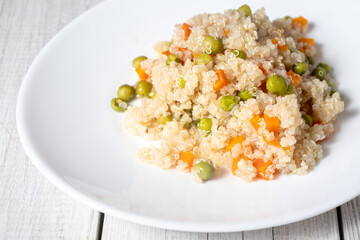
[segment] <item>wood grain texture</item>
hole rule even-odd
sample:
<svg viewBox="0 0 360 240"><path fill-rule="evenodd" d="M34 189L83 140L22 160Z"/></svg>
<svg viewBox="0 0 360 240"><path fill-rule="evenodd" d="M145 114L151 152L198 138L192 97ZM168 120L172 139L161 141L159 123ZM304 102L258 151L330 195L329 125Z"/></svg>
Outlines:
<svg viewBox="0 0 360 240"><path fill-rule="evenodd" d="M208 236L208 240L256 240L261 239L268 240L272 240L272 228L266 228L268 229L264 229L252 231L239 232L227 233L209 233Z"/></svg>
<svg viewBox="0 0 360 240"><path fill-rule="evenodd" d="M150 227L128 222L108 215L106 215L104 220L102 236L102 240L123 239L139 240L146 239L153 240L151 239L158 240L168 239L175 240L272 240L272 228L264 229L260 230L243 232L225 233L196 233L176 231L162 229Z"/></svg>
<svg viewBox="0 0 360 240"><path fill-rule="evenodd" d="M35 168L27 157L23 150L17 134L15 116L16 98L24 75L36 55L49 39L61 29L64 25L98 1L75 1L61 0L55 1L39 0L35 1L3 0L0 3L0 113L0 239L95 239L97 234L98 217L99 213L73 200L58 190L43 177Z"/></svg>
<svg viewBox="0 0 360 240"><path fill-rule="evenodd" d="M288 239L297 240L335 240L340 239L336 210L335 209L315 217L302 221L278 227L273 228L273 240L284 240Z"/></svg>
<svg viewBox="0 0 360 240"><path fill-rule="evenodd" d="M104 221L102 236L102 240L124 239L135 240L144 240L142 239L151 240L163 240L167 239L176 240L207 240L207 233L195 233L175 231L157 228L150 227L133 223L128 222L108 215L106 215Z"/></svg>
<svg viewBox="0 0 360 240"><path fill-rule="evenodd" d="M229 233L208 233L208 240L242 240L244 239L243 232L233 232Z"/></svg>
<svg viewBox="0 0 360 240"><path fill-rule="evenodd" d="M266 228L268 229L264 229L252 231L248 231L244 232L243 236L244 236L243 240L249 240L266 239L273 239L273 235L272 228Z"/></svg>
<svg viewBox="0 0 360 240"><path fill-rule="evenodd" d="M185 239L193 239L200 240L204 239L213 240L282 240L290 239L299 240L319 240L323 239L330 240L335 240L340 239L336 211L335 209L318 216L302 221L278 227L264 229L260 230L229 233L208 233L207 236L202 233L191 233L166 230L139 225L140 224L131 223L106 215L104 223L102 239L105 240L122 238L125 239L132 239L136 240L141 239L172 239L176 240Z"/></svg>
<svg viewBox="0 0 360 240"><path fill-rule="evenodd" d="M347 240L359 240L360 238L360 197L358 197L353 200L341 206L341 215L343 226L343 231L344 239Z"/></svg>

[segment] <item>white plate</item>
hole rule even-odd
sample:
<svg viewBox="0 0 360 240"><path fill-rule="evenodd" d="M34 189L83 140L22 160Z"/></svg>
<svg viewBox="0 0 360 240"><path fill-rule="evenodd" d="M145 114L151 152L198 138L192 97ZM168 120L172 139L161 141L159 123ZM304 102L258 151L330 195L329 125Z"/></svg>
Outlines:
<svg viewBox="0 0 360 240"><path fill-rule="evenodd" d="M134 83L137 79L131 64L133 57L144 54L152 57L152 45L158 40L170 40L174 24L183 22L194 14L205 12L222 12L226 9L239 7L239 1L183 1L113 1L100 4L78 18L51 40L38 56L27 73L20 90L17 108L17 120L19 133L26 152L37 167L52 183L70 195L100 211L134 222L158 227L190 231L222 232L257 229L289 223L319 214L335 207L357 196L360 192L359 126L360 120L358 109L360 105L359 59L360 54L358 40L360 36L354 27L359 20L360 1L327 2L325 8L322 1L302 0L302 5L294 7L286 1L257 1L251 4L252 10L264 5L270 18L303 15L311 21L312 29L309 35L315 38L323 53L323 57L334 69L334 75L340 83L340 90L346 102L346 111L340 115L337 124L337 134L324 144L324 158L305 176L285 175L273 181L258 181L246 183L230 174L220 173L218 178L203 184L194 183L190 175L177 171L167 171L139 162L136 157L138 148L144 143L141 139L127 134L123 127L123 114L116 113L109 106L110 99L115 96L117 87L124 83Z"/></svg>

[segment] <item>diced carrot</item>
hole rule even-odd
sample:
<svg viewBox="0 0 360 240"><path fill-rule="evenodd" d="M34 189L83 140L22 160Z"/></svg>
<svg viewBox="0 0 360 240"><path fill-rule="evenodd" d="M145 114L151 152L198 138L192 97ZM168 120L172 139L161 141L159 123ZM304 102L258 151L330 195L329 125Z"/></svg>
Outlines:
<svg viewBox="0 0 360 240"><path fill-rule="evenodd" d="M280 123L281 123L278 117L272 117L266 114L264 114L264 119L266 124L266 128L267 130L275 133L276 134L278 134L280 129Z"/></svg>
<svg viewBox="0 0 360 240"><path fill-rule="evenodd" d="M275 147L282 147L280 143L280 141L276 140L272 140L270 141L265 141L270 145L271 145Z"/></svg>
<svg viewBox="0 0 360 240"><path fill-rule="evenodd" d="M142 80L147 80L149 77L148 73L147 75L146 73L143 69L142 70L140 66L136 68L136 71L141 81Z"/></svg>
<svg viewBox="0 0 360 240"><path fill-rule="evenodd" d="M232 166L231 170L234 175L236 175L236 171L238 168L238 163L241 159L248 160L250 160L244 155L239 155L238 157L233 159L232 164Z"/></svg>
<svg viewBox="0 0 360 240"><path fill-rule="evenodd" d="M302 29L306 27L308 22L307 19L303 18L305 17L300 16L299 17L293 18L292 21L292 27L294 28L298 27Z"/></svg>
<svg viewBox="0 0 360 240"><path fill-rule="evenodd" d="M177 47L179 51L184 51L189 50L187 48Z"/></svg>
<svg viewBox="0 0 360 240"><path fill-rule="evenodd" d="M232 167L231 170L234 175L236 175L236 171L238 168L238 164L237 166L238 162L242 159L239 157L238 158L234 158L232 163Z"/></svg>
<svg viewBox="0 0 360 240"><path fill-rule="evenodd" d="M277 45L277 49L283 51L287 51L288 49L288 45L287 44L283 45L279 45L278 41L274 38L272 40L271 38L272 43L276 45Z"/></svg>
<svg viewBox="0 0 360 240"><path fill-rule="evenodd" d="M253 165L257 170L257 177L265 180L269 180L268 176L267 178L266 176L266 172L268 168L268 167L272 165L272 161L268 160L269 161L265 162L261 159L256 159L253 161Z"/></svg>
<svg viewBox="0 0 360 240"><path fill-rule="evenodd" d="M305 54L306 54L306 49L302 47L302 48L299 49L299 51Z"/></svg>
<svg viewBox="0 0 360 240"><path fill-rule="evenodd" d="M267 72L264 68L262 63L258 66L259 68L263 73L264 74L265 74L266 76Z"/></svg>
<svg viewBox="0 0 360 240"><path fill-rule="evenodd" d="M169 50L165 50L167 51L163 51L162 54L166 55L168 58L170 54L171 54Z"/></svg>
<svg viewBox="0 0 360 240"><path fill-rule="evenodd" d="M200 54L196 53L194 53L194 58L196 58L200 56Z"/></svg>
<svg viewBox="0 0 360 240"><path fill-rule="evenodd" d="M288 150L291 148L289 147L284 147L281 145L279 140L275 140L267 141L265 137L263 135L263 140L268 144L275 147L280 147L284 149L284 150Z"/></svg>
<svg viewBox="0 0 360 240"><path fill-rule="evenodd" d="M194 156L192 152L188 152L182 151L179 154L179 158L177 159L176 164L178 165L181 160L182 162L187 164L187 167L186 168L190 171L193 165L193 161L195 157Z"/></svg>
<svg viewBox="0 0 360 240"><path fill-rule="evenodd" d="M280 45L282 46L278 45L277 48L277 49L283 51L287 51L288 49L288 45L286 44L284 45Z"/></svg>
<svg viewBox="0 0 360 240"><path fill-rule="evenodd" d="M235 136L237 137L233 137L230 141L229 145L227 147L226 145L226 149L225 147L226 151L228 151L232 150L233 147L237 144L241 144L245 139L245 137L243 136Z"/></svg>
<svg viewBox="0 0 360 240"><path fill-rule="evenodd" d="M191 33L191 26L186 23L183 23L182 28L184 32L184 37L186 41Z"/></svg>
<svg viewBox="0 0 360 240"><path fill-rule="evenodd" d="M228 29L224 31L225 36L228 37L228 35L230 32L230 30Z"/></svg>
<svg viewBox="0 0 360 240"><path fill-rule="evenodd" d="M304 44L304 48L310 48L314 46L315 44L315 40L311 38L307 38L301 37L303 38L299 38L298 41L299 42L303 42Z"/></svg>
<svg viewBox="0 0 360 240"><path fill-rule="evenodd" d="M260 127L259 122L261 118L259 115L255 115L251 120L250 118L250 121L252 125L255 129L257 131L259 128Z"/></svg>
<svg viewBox="0 0 360 240"><path fill-rule="evenodd" d="M301 76L298 74L297 74L291 70L290 70L285 74L287 74L294 84L295 88L296 87L300 84L301 80Z"/></svg>
<svg viewBox="0 0 360 240"><path fill-rule="evenodd" d="M218 78L215 82L213 86L214 89L218 91L223 87L227 85L228 83L228 81L226 77L223 69L218 69L216 72L216 73L218 77Z"/></svg>

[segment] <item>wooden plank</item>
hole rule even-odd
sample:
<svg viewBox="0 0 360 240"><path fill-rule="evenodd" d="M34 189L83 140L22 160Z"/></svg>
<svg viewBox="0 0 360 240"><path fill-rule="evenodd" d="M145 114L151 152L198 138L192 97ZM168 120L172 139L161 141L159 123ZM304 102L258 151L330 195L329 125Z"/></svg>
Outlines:
<svg viewBox="0 0 360 240"><path fill-rule="evenodd" d="M229 233L209 233L208 236L208 240L244 240L243 232L233 232Z"/></svg>
<svg viewBox="0 0 360 240"><path fill-rule="evenodd" d="M347 240L359 240L360 238L360 197L357 197L351 201L341 206L341 215L343 230L344 239Z"/></svg>
<svg viewBox="0 0 360 240"><path fill-rule="evenodd" d="M95 239L97 234L98 219L99 213L73 200L58 190L43 177L35 168L27 157L23 150L17 134L15 116L15 110L17 95L23 76L36 55L49 39L67 23L99 0L57 1L38 0L34 1L26 0L19 1L9 0L2 0L0 4L0 117L0 233L1 239Z"/></svg>
<svg viewBox="0 0 360 240"><path fill-rule="evenodd" d="M338 226L336 209L330 211L315 217L295 223L273 228L274 236L274 240L284 240L288 239L297 240L322 240L320 239L329 240L335 240L340 239Z"/></svg>
<svg viewBox="0 0 360 240"><path fill-rule="evenodd" d="M141 225L122 220L105 214L102 236L102 240L124 239L133 240L144 240L142 239L151 240L161 240L165 239L178 240L207 240L207 233L196 233L175 231L157 228Z"/></svg>
<svg viewBox="0 0 360 240"><path fill-rule="evenodd" d="M252 231L248 231L244 232L244 240L256 240L260 239L265 240L272 240L273 238L272 228L266 228L268 229L264 229Z"/></svg>
<svg viewBox="0 0 360 240"><path fill-rule="evenodd" d="M260 240L258 239L267 240L272 240L272 230L271 228L260 230L243 232L225 233L197 233L174 231L150 227L133 223L128 222L124 220L107 215L106 214L104 222L102 236L102 240L119 239L119 238L124 239L134 240L141 239L160 239L170 239L175 240L179 239L199 240L203 239L214 240Z"/></svg>
<svg viewBox="0 0 360 240"><path fill-rule="evenodd" d="M266 228L268 229L264 229L252 231L237 232L227 233L209 233L208 236L208 240L257 240L272 240L272 228Z"/></svg>
<svg viewBox="0 0 360 240"><path fill-rule="evenodd" d="M259 239L263 240L280 239L309 240L314 239L318 240L322 239L331 240L340 239L336 211L335 209L321 215L299 222L278 227L252 231L228 233L209 233L207 239L212 240L242 240ZM201 233L194 233L170 231L149 227L127 222L113 217L110 217L106 215L104 223L103 234L103 240L121 238L126 239L203 239L206 237Z"/></svg>
<svg viewBox="0 0 360 240"><path fill-rule="evenodd" d="M47 181L43 177L33 166L22 150L22 147L17 138L16 131L12 130L12 135L8 136L9 141L4 145L6 146L4 160L0 167L0 177L1 181L0 194L0 235L6 239L29 239L32 237L39 239L81 239L90 238L95 239L98 221L98 213L83 205L74 201L69 197L62 193ZM2 135L5 131L0 131ZM2 141L0 145L4 146Z"/></svg>

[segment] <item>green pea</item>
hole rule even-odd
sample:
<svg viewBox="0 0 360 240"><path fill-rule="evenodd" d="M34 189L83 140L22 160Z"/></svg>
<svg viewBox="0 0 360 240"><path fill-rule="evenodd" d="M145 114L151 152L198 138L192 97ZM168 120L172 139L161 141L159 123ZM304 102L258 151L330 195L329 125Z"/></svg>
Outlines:
<svg viewBox="0 0 360 240"><path fill-rule="evenodd" d="M149 94L150 98L153 99L156 97L156 92L153 92Z"/></svg>
<svg viewBox="0 0 360 240"><path fill-rule="evenodd" d="M195 60L195 64L202 64L206 65L212 61L213 61L213 58L208 54L202 54L198 56Z"/></svg>
<svg viewBox="0 0 360 240"><path fill-rule="evenodd" d="M193 109L194 108L189 108L191 109L184 109L184 111L188 113L192 113Z"/></svg>
<svg viewBox="0 0 360 240"><path fill-rule="evenodd" d="M210 131L212 126L212 119L210 118L202 118L200 121L198 126L200 130L205 131Z"/></svg>
<svg viewBox="0 0 360 240"><path fill-rule="evenodd" d="M235 56L239 58L244 59L246 58L246 55L243 51L239 50L233 50L232 52Z"/></svg>
<svg viewBox="0 0 360 240"><path fill-rule="evenodd" d="M328 64L324 63L320 63L319 62L318 67L324 68L322 69L326 69L325 70L327 74L330 73L330 66Z"/></svg>
<svg viewBox="0 0 360 240"><path fill-rule="evenodd" d="M315 59L311 56L307 56L307 61L308 59L309 64L313 65L315 63Z"/></svg>
<svg viewBox="0 0 360 240"><path fill-rule="evenodd" d="M141 62L147 59L147 57L145 56L140 56L138 57L137 57L133 60L132 65L134 68L138 68L139 67Z"/></svg>
<svg viewBox="0 0 360 240"><path fill-rule="evenodd" d="M168 58L172 60L175 60L179 58L180 57L176 54L169 54L169 57Z"/></svg>
<svg viewBox="0 0 360 240"><path fill-rule="evenodd" d="M327 74L325 69L321 67L317 67L313 70L312 75L314 76L321 80L324 80L326 76L326 74Z"/></svg>
<svg viewBox="0 0 360 240"><path fill-rule="evenodd" d="M146 81L139 81L136 86L136 94L141 97L148 97L150 92L151 92L152 88L152 84Z"/></svg>
<svg viewBox="0 0 360 240"><path fill-rule="evenodd" d="M206 49L205 52L209 54L215 54L219 53L223 51L224 47L222 40L223 39L217 38L212 37L214 36L208 35L203 39L202 46Z"/></svg>
<svg viewBox="0 0 360 240"><path fill-rule="evenodd" d="M237 101L236 97L230 95L226 95L221 97L219 105L221 109L223 109L225 111L229 111L236 105Z"/></svg>
<svg viewBox="0 0 360 240"><path fill-rule="evenodd" d="M183 89L183 87L184 89L186 85L186 81L181 77L179 78L178 78L176 82L177 83L177 87L178 86Z"/></svg>
<svg viewBox="0 0 360 240"><path fill-rule="evenodd" d="M166 65L170 65L170 64L172 61L173 60L167 59L166 61Z"/></svg>
<svg viewBox="0 0 360 240"><path fill-rule="evenodd" d="M289 83L287 90L285 94L286 95L294 94L295 90L293 86L290 84Z"/></svg>
<svg viewBox="0 0 360 240"><path fill-rule="evenodd" d="M293 66L293 71L301 76L306 72L308 67L306 63L305 62L301 62L296 64Z"/></svg>
<svg viewBox="0 0 360 240"><path fill-rule="evenodd" d="M302 116L305 121L306 124L311 127L313 124L313 120L311 116L307 114L303 114Z"/></svg>
<svg viewBox="0 0 360 240"><path fill-rule="evenodd" d="M286 92L288 88L288 86L286 81L283 77L276 75L272 75L266 82L266 89L271 93L277 95L284 95Z"/></svg>
<svg viewBox="0 0 360 240"><path fill-rule="evenodd" d="M194 167L195 172L201 180L206 181L210 179L214 174L215 170L214 166L208 161L200 160L202 161L197 162Z"/></svg>
<svg viewBox="0 0 360 240"><path fill-rule="evenodd" d="M292 19L292 17L290 16L285 16L284 19L289 20L287 19Z"/></svg>
<svg viewBox="0 0 360 240"><path fill-rule="evenodd" d="M240 100L245 101L251 98L255 98L254 97L248 90L244 90L240 92L239 91L238 95L240 98Z"/></svg>
<svg viewBox="0 0 360 240"><path fill-rule="evenodd" d="M111 106L115 111L120 112L124 112L127 108L127 103L118 98L113 98L111 101Z"/></svg>
<svg viewBox="0 0 360 240"><path fill-rule="evenodd" d="M127 84L123 84L125 85L120 86L117 93L118 98L122 100L123 101L127 102L131 100L135 97L135 89L131 86Z"/></svg>
<svg viewBox="0 0 360 240"><path fill-rule="evenodd" d="M251 7L250 9L249 5L245 4L243 5L240 7L239 7L237 11L240 13L242 12L246 17L250 15L251 13Z"/></svg>
<svg viewBox="0 0 360 240"><path fill-rule="evenodd" d="M172 115L166 115L168 116L164 116L157 118L158 125L159 124L160 124L164 125L168 122L172 121L173 117L172 119Z"/></svg>
<svg viewBox="0 0 360 240"><path fill-rule="evenodd" d="M189 129L191 126L191 122L185 122L183 126L184 129Z"/></svg>
<svg viewBox="0 0 360 240"><path fill-rule="evenodd" d="M181 60L180 60L178 55L176 54L170 54L167 60L166 59L166 64L169 65L170 65L171 62L174 61L178 63L181 63Z"/></svg>

